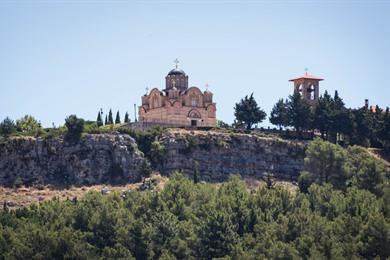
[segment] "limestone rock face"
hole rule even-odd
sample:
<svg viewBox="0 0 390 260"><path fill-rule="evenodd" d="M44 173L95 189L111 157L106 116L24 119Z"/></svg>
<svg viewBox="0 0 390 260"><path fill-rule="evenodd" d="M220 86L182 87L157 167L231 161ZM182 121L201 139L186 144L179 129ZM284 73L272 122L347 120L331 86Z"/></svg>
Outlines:
<svg viewBox="0 0 390 260"><path fill-rule="evenodd" d="M161 172L166 174L179 169L191 176L197 170L200 179L214 181L222 181L227 179L232 174L239 174L245 177L252 177L259 178L269 174L279 179L292 180L296 180L303 168L306 143L299 141L291 141L273 137L263 137L255 135L234 133L230 134L214 132L186 131L171 131L160 139L165 148L165 155L161 163L158 167Z"/></svg>
<svg viewBox="0 0 390 260"><path fill-rule="evenodd" d="M134 139L127 135L117 134L89 134L82 137L78 143L69 143L60 138L45 139L30 137L17 137L0 143L0 184L12 185L18 177L26 184L59 184L86 185L107 182L134 182L141 179L140 167L145 159L142 153L138 149Z"/></svg>
<svg viewBox="0 0 390 260"><path fill-rule="evenodd" d="M119 183L128 183L140 181L142 177L142 166L147 159L139 149L134 139L126 134L113 133L115 134L85 134L78 143L69 143L60 138L45 139L30 137L16 137L6 140L0 141L0 185L14 185L17 178L25 184L84 185L98 184L110 182ZM262 178L269 173L277 179L296 180L303 168L306 143L301 141L290 141L281 139L277 137L265 137L254 134L224 133L212 131L190 131L175 129L171 129L156 138L163 148L161 155L152 160L153 169L167 175L176 170L181 170L190 177L197 172L199 180L214 181L222 181L228 179L231 174L239 174L244 177Z"/></svg>

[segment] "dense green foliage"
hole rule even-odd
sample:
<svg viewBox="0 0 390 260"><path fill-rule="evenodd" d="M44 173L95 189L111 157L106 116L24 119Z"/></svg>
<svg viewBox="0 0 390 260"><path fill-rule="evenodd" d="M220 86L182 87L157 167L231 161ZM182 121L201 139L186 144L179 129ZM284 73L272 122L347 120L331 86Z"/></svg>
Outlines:
<svg viewBox="0 0 390 260"><path fill-rule="evenodd" d="M11 135L12 133L16 132L17 129L15 124L13 120L12 120L8 117L6 117L0 124L0 135L7 136Z"/></svg>
<svg viewBox="0 0 390 260"><path fill-rule="evenodd" d="M99 127L103 125L103 121L101 116L102 114L100 110L98 113L98 114L96 122L97 126Z"/></svg>
<svg viewBox="0 0 390 260"><path fill-rule="evenodd" d="M331 184L338 189L344 190L352 186L367 190L376 195L380 196L384 194L386 189L390 189L389 176L386 176L386 168L384 162L370 155L366 149L358 146L350 146L346 149L334 144L316 138L309 146L306 152L305 165L305 172L302 173L299 180L300 186L302 191L306 192L308 187L312 183L324 184L327 183Z"/></svg>
<svg viewBox="0 0 390 260"><path fill-rule="evenodd" d="M150 128L144 131L133 129L126 126L122 126L116 129L117 131L124 134L128 134L136 140L138 147L144 154L148 158L153 162L160 160L164 152L164 147L159 144L158 140L161 136L165 130L164 128L160 127Z"/></svg>
<svg viewBox="0 0 390 260"><path fill-rule="evenodd" d="M260 123L266 118L266 114L258 105L256 101L253 96L253 92L249 97L247 96L240 100L240 102L235 104L235 106L234 111L235 109L234 115L237 121L241 123L245 124L247 130L250 130L254 124L259 123Z"/></svg>
<svg viewBox="0 0 390 260"><path fill-rule="evenodd" d="M16 126L18 130L18 131L25 132L34 132L41 128L41 126L40 122L30 115L25 115L24 117L18 120L16 120Z"/></svg>
<svg viewBox="0 0 390 260"><path fill-rule="evenodd" d="M322 138L333 142L340 141L347 144L355 144L390 149L390 118L389 107L384 111L377 106L374 110L366 107L355 109L346 108L342 99L336 90L333 97L329 95L326 90L324 95L320 96L318 100L309 102L301 98L298 93L290 96L286 103L281 99L275 104L271 112L270 121L274 125L287 127L292 126L298 131L315 129L319 131Z"/></svg>
<svg viewBox="0 0 390 260"><path fill-rule="evenodd" d="M279 99L277 103L276 103L271 111L270 117L269 119L272 124L277 125L280 129L282 126L286 126L288 121L288 110L286 104L283 99Z"/></svg>
<svg viewBox="0 0 390 260"><path fill-rule="evenodd" d="M126 112L125 115L124 119L124 123L130 123L130 120L128 112Z"/></svg>
<svg viewBox="0 0 390 260"><path fill-rule="evenodd" d="M120 124L121 122L120 118L119 109L116 114L115 120L115 124Z"/></svg>
<svg viewBox="0 0 390 260"><path fill-rule="evenodd" d="M65 125L67 129L66 138L67 140L72 141L77 141L79 140L84 129L84 123L85 123L83 119L79 118L78 119L76 115L71 115L65 119Z"/></svg>
<svg viewBox="0 0 390 260"><path fill-rule="evenodd" d="M389 194L378 197L367 190L352 186L343 191L334 190L329 184L322 185L312 184L306 193L292 193L281 188L268 189L264 187L254 191L248 191L244 183L235 177L218 187L212 184L200 183L196 184L180 175L174 175L161 192L149 191L130 191L121 195L116 193L107 195L96 193L90 193L77 202L54 200L14 211L0 211L0 259L99 259L115 258L136 259L208 259L225 257L224 259L340 259L386 258L390 256L390 228Z"/></svg>
<svg viewBox="0 0 390 260"><path fill-rule="evenodd" d="M110 108L108 116L108 120L106 124L111 124L112 125L114 123L113 118L112 111Z"/></svg>

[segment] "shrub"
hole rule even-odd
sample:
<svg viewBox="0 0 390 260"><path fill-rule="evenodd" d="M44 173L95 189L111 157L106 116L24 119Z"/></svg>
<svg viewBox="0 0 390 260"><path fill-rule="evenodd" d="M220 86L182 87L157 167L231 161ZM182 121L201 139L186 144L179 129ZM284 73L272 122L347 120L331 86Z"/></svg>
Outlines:
<svg viewBox="0 0 390 260"><path fill-rule="evenodd" d="M15 188L19 188L24 184L22 178L18 176L14 181L13 186Z"/></svg>
<svg viewBox="0 0 390 260"><path fill-rule="evenodd" d="M165 149L164 145L163 145L157 140L155 140L155 141L151 143L150 152L151 162L155 165L162 163L164 157L165 151L166 153Z"/></svg>
<svg viewBox="0 0 390 260"><path fill-rule="evenodd" d="M16 121L16 124L18 131L25 132L35 132L42 127L41 126L41 125L33 116L29 115L25 115L24 117Z"/></svg>
<svg viewBox="0 0 390 260"><path fill-rule="evenodd" d="M66 138L67 139L70 141L78 141L80 138L84 128L84 120L80 118L76 118L78 117L75 115L71 115L65 119L65 125L67 129Z"/></svg>
<svg viewBox="0 0 390 260"><path fill-rule="evenodd" d="M8 117L6 117L0 124L0 135L6 136L6 137L16 132L16 126L13 120L12 120Z"/></svg>

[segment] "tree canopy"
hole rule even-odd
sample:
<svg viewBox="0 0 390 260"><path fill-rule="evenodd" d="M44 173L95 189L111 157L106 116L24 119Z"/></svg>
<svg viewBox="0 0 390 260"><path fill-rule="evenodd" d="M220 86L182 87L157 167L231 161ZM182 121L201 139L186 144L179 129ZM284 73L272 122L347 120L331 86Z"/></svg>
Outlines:
<svg viewBox="0 0 390 260"><path fill-rule="evenodd" d="M262 122L266 117L266 113L259 107L256 101L253 96L253 92L248 98L248 95L241 99L240 102L235 104L235 106L234 111L235 109L234 115L237 121L242 122L246 125L246 130L250 130L254 124Z"/></svg>

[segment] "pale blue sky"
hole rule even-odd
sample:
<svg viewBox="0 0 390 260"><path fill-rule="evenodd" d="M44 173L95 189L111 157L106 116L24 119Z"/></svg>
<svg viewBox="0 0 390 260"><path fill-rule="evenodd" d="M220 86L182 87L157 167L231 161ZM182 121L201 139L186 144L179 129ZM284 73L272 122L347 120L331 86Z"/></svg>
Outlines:
<svg viewBox="0 0 390 260"><path fill-rule="evenodd" d="M254 1L247 2L217 1L210 2L158 1L149 2L99 1L78 2L74 1L34 1L0 2L0 120L8 116L15 120L28 113L41 120L44 126L63 124L65 116L74 114L94 121L100 108L107 112L109 108L120 111L122 116L128 110L133 121L133 103L139 105L146 86L164 88L164 77L174 66L173 60L177 58L181 61L180 66L189 76L189 85L203 88L208 83L217 103L217 117L229 123L233 122L233 106L241 97L253 92L259 104L268 113L278 98L287 96L292 93L292 86L288 79L302 75L305 67L309 68L309 73L325 78L321 85L321 93L326 89L333 93L336 88L348 106L355 107L362 106L365 98L369 98L371 103L386 106L390 105L390 2L385 1L375 2L322 2L302 1L277 3Z"/></svg>

